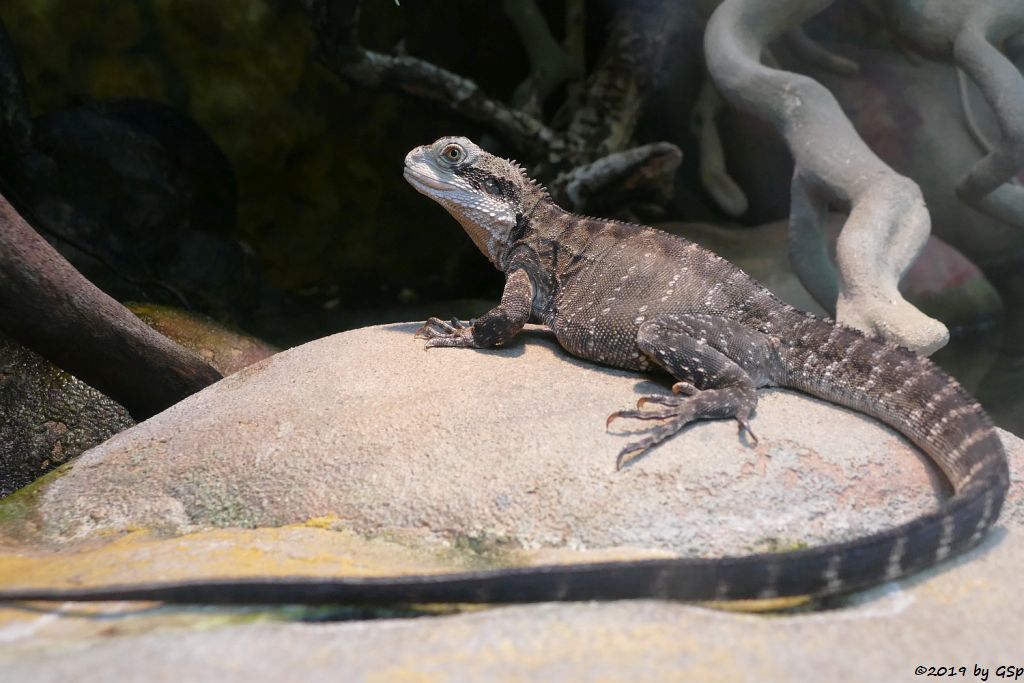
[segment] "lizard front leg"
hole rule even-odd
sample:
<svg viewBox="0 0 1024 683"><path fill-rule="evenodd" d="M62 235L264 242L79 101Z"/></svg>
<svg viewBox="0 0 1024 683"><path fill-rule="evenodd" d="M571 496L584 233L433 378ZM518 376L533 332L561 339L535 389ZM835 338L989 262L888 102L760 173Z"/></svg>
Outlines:
<svg viewBox="0 0 1024 683"><path fill-rule="evenodd" d="M502 345L518 334L530 317L534 288L525 270L518 269L508 274L501 301L497 306L467 325L456 319L448 322L432 317L417 331L415 336L427 338L426 347L490 348Z"/></svg>
<svg viewBox="0 0 1024 683"><path fill-rule="evenodd" d="M655 395L640 398L636 410L617 411L608 417L608 424L616 418L657 419L666 421L650 429L649 436L625 446L616 460L619 468L637 456L673 435L689 423L701 419L734 418L739 422L741 433L745 430L757 442L748 422L757 402L756 388L768 384L772 359L776 357L773 339L728 318L699 314L658 316L640 326L637 337L637 345L648 357L678 380L673 387L674 396ZM658 409L640 409L647 403L660 404Z"/></svg>

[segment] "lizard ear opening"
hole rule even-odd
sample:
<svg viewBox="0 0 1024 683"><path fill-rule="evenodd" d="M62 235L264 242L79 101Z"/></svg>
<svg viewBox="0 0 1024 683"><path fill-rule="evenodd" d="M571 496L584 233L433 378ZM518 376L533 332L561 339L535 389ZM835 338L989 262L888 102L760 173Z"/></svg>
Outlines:
<svg viewBox="0 0 1024 683"><path fill-rule="evenodd" d="M488 178L483 184L483 189L490 194L499 197L503 197L504 193L499 183L494 178Z"/></svg>

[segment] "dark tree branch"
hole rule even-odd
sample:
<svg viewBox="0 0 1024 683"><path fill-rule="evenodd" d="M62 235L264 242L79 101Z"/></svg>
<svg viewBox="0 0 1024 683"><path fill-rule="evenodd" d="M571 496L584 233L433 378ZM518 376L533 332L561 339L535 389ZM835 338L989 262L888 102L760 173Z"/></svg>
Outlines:
<svg viewBox="0 0 1024 683"><path fill-rule="evenodd" d="M503 9L512 23L527 54L531 67L531 75L517 88L513 98L513 105L537 118L541 118L544 103L556 88L568 81L582 78L584 74L582 61L575 60L555 39L545 19L534 0L504 0Z"/></svg>
<svg viewBox="0 0 1024 683"><path fill-rule="evenodd" d="M542 174L555 175L551 190L556 197L569 199L572 209L579 211L596 210L603 203L605 211L614 210L614 200L628 202L630 198L646 197L654 205L662 205L671 199L675 175L683 153L669 142L635 146L634 135L636 125L654 87L656 74L660 72L668 45L681 34L689 14L682 4L661 0L636 0L619 4L613 17L609 37L595 67L570 103L569 119L564 136L566 151L561 164L557 158L538 171ZM592 200L602 197L600 205Z"/></svg>
<svg viewBox="0 0 1024 683"><path fill-rule="evenodd" d="M489 124L526 159L537 159L542 151L559 152L563 145L558 135L536 118L487 96L475 82L420 59L406 55L390 55L364 49L358 40L359 0L299 0L310 19L318 44L318 54L327 67L346 80L365 87L389 87L416 97L439 103L470 119Z"/></svg>
<svg viewBox="0 0 1024 683"><path fill-rule="evenodd" d="M498 134L527 158L536 158L538 150L546 150L551 154L559 154L565 148L560 136L536 118L490 97L473 81L419 59L405 55L387 55L366 50L359 62L337 64L338 73L359 84L372 87L389 86L411 95L444 104L470 119L491 125Z"/></svg>
<svg viewBox="0 0 1024 683"><path fill-rule="evenodd" d="M144 419L168 407L221 378L219 373L196 356L153 330L113 299L94 286L29 226L0 194L0 329L19 342L43 355L60 367L122 404L136 420Z"/></svg>
<svg viewBox="0 0 1024 683"><path fill-rule="evenodd" d="M567 135L574 156L591 161L602 156L623 151L628 147L638 119L653 86L654 76L660 69L667 45L682 25L684 10L676 3L659 0L633 0L619 4L612 21L611 33L595 68L586 81L582 100L568 128Z"/></svg>
<svg viewBox="0 0 1024 683"><path fill-rule="evenodd" d="M659 70L664 49L678 28L684 11L668 0L637 0L621 4L612 23L612 37L577 99L564 108L565 130L556 130L539 119L539 107L520 108L491 98L473 81L418 58L402 54L385 54L364 49L358 39L359 0L298 0L308 15L316 37L319 57L338 76L357 85L376 88L385 87L440 104L469 119L486 124L511 147L535 177L548 181L554 195L565 197L564 186L573 170L613 156L599 174L585 172L589 197L602 191L591 184L602 178L609 183L642 181L651 182L649 196L663 197L677 166L669 162L674 155L650 154L643 150L629 157L631 162L622 167L623 157L615 156L634 148L633 132L651 89L654 74ZM581 24L584 4L579 0L567 1L567 49L558 48L538 12L517 13L517 26L523 35L535 67L539 64L540 47L568 55L568 66L582 59ZM609 195L634 196L636 187L624 192L611 185ZM651 167L642 172L632 163L645 158L650 159ZM565 77L564 73L546 81L538 95ZM623 174L604 172L615 167L626 169Z"/></svg>
<svg viewBox="0 0 1024 683"><path fill-rule="evenodd" d="M665 204L672 196L674 189L672 181L682 160L682 154L677 146L664 142L639 146L607 155L593 162L576 167L559 179L558 186L562 188L566 199L579 211L602 213L619 206L640 202L657 206Z"/></svg>

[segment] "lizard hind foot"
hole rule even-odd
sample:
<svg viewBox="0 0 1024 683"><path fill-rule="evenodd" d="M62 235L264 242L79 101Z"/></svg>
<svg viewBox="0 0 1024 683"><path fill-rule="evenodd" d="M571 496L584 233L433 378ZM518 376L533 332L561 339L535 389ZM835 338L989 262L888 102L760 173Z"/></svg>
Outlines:
<svg viewBox="0 0 1024 683"><path fill-rule="evenodd" d="M620 470L641 456L650 449L675 434L682 427L669 424L652 428L647 436L642 439L627 444L619 453L616 459L616 470Z"/></svg>
<svg viewBox="0 0 1024 683"><path fill-rule="evenodd" d="M640 420L665 420L661 423L643 428L648 434L642 438L629 443L619 453L616 460L617 471L642 455L647 451L675 434L688 424L699 418L698 411L692 396L681 397L675 396L653 395L643 397L638 400L636 409L615 411L608 418L605 426L610 426L611 422L620 418ZM644 409L645 404L656 404L663 407L655 409Z"/></svg>
<svg viewBox="0 0 1024 683"><path fill-rule="evenodd" d="M414 337L426 339L425 349L437 347L475 347L472 332L472 323L467 324L454 317L450 322L436 317L431 317L415 332Z"/></svg>
<svg viewBox="0 0 1024 683"><path fill-rule="evenodd" d="M424 323L414 334L414 338L430 338L444 334L454 334L466 328L467 324L461 321L457 318L453 318L449 321L445 321L437 317L430 317Z"/></svg>
<svg viewBox="0 0 1024 683"><path fill-rule="evenodd" d="M617 470L642 456L645 452L676 434L690 423L705 419L735 418L739 424L740 434L747 432L753 445L757 445L757 438L752 431L749 424L753 400L744 389L737 387L726 387L715 389L680 391L680 395L654 395L642 397L638 402L638 409L617 411L608 416L606 426L616 419L661 420L665 422L644 428L647 435L626 445L619 453L616 462ZM643 409L645 404L656 404L664 407Z"/></svg>
<svg viewBox="0 0 1024 683"><path fill-rule="evenodd" d="M739 434L741 438L745 431L751 445L755 447L759 444L759 440L756 434L752 430L749 423L749 416L744 417L737 414L736 419L739 426Z"/></svg>

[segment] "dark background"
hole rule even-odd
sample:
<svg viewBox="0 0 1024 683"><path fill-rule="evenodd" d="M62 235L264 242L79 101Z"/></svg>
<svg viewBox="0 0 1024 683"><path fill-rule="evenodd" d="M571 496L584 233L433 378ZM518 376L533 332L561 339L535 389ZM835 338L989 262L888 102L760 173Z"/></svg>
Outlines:
<svg viewBox="0 0 1024 683"><path fill-rule="evenodd" d="M499 295L502 279L442 209L414 192L401 178L402 159L409 149L447 134L467 135L500 154L507 149L491 129L419 97L349 84L319 62L314 53L314 35L302 7L286 0L4 0L0 8L33 117L34 155L23 162L0 161L2 190L31 224L96 284L121 301L154 301L201 312L283 347L367 323L480 312ZM732 222L717 210L697 182L696 144L687 121L702 80L700 30L680 35L664 68L655 76L655 93L635 135L639 142L669 140L684 149L684 159L665 219L751 226L786 217L789 157L769 126L732 113L721 120L731 167L753 200L750 212ZM498 1L449 0L364 1L359 33L365 47L383 52L405 51L476 81L491 96L505 101L530 70L528 60ZM1022 235L971 216L933 208L937 233L983 268L1003 298L1004 314L982 316L955 330L954 342L936 358L956 373L981 352L993 359L991 370L971 387L1006 426L1016 425L1024 365L1020 344ZM865 51L868 67L861 85L847 83L853 117L866 140L894 167L919 179L914 169L936 165L916 148L885 149L893 138L863 123L883 120L862 104L876 91L903 93L899 50L846 3L818 21L814 31ZM614 2L587 2L587 57L591 65L607 38ZM930 107L906 105L898 125L927 128ZM555 37L563 34L562 2L540 2ZM937 68L926 67L906 78L925 84ZM752 240L748 251L764 248Z"/></svg>

